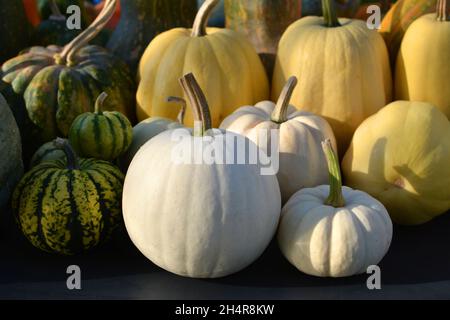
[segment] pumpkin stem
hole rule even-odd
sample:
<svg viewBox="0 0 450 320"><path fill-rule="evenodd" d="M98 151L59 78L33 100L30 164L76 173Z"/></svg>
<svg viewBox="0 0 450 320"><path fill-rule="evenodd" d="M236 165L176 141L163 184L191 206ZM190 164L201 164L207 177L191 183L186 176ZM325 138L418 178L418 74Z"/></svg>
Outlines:
<svg viewBox="0 0 450 320"><path fill-rule="evenodd" d="M65 46L60 54L55 55L55 62L58 64L72 66L75 62L75 57L78 51L87 45L91 40L97 36L113 16L115 11L117 0L106 0L105 4L101 12L90 26Z"/></svg>
<svg viewBox="0 0 450 320"><path fill-rule="evenodd" d="M322 8L324 20L327 27L337 27L341 26L338 19L335 6L334 0L322 0Z"/></svg>
<svg viewBox="0 0 450 320"><path fill-rule="evenodd" d="M184 125L184 121L187 105L185 99L178 97L171 96L167 98L167 102L180 104L181 105L181 109L180 110L177 117L177 122L178 120L179 124Z"/></svg>
<svg viewBox="0 0 450 320"><path fill-rule="evenodd" d="M447 5L447 0L438 0L437 5L437 10L436 8L437 14L437 20L443 22L450 20L447 14L448 10Z"/></svg>
<svg viewBox="0 0 450 320"><path fill-rule="evenodd" d="M105 92L102 92L98 97L96 100L95 105L95 110L94 108L95 113L100 115L104 112L102 112L103 104L105 100L108 96L109 95Z"/></svg>
<svg viewBox="0 0 450 320"><path fill-rule="evenodd" d="M322 142L322 147L326 157L328 165L330 185L330 192L328 197L325 201L324 205L329 205L337 208L345 206L345 201L343 197L342 190L342 181L340 168L339 161L332 147L330 139L326 139L326 140Z"/></svg>
<svg viewBox="0 0 450 320"><path fill-rule="evenodd" d="M271 121L275 122L280 124L287 121L287 112L289 104L291 98L298 81L296 77L292 75L288 80L283 89L280 95L274 110L271 116Z"/></svg>
<svg viewBox="0 0 450 320"><path fill-rule="evenodd" d="M66 156L67 162L67 169L72 170L79 170L80 168L78 158L74 150L68 141L68 140L63 139L58 137L54 142L54 145L58 148L62 149L64 152Z"/></svg>
<svg viewBox="0 0 450 320"><path fill-rule="evenodd" d="M202 5L199 10L194 21L194 22L191 35L193 37L200 37L205 36L207 35L206 28L207 23L209 19L209 17L214 8L216 7L219 2L219 0L206 0Z"/></svg>
<svg viewBox="0 0 450 320"><path fill-rule="evenodd" d="M194 115L194 136L204 136L212 127L212 123L208 104L204 94L201 89L192 73L188 73L179 80L184 92L187 95L192 107ZM200 122L200 126L196 125Z"/></svg>
<svg viewBox="0 0 450 320"><path fill-rule="evenodd" d="M52 13L50 17L51 20L65 20L65 15L63 15L58 6L56 2L56 0L51 0L49 3L50 9Z"/></svg>

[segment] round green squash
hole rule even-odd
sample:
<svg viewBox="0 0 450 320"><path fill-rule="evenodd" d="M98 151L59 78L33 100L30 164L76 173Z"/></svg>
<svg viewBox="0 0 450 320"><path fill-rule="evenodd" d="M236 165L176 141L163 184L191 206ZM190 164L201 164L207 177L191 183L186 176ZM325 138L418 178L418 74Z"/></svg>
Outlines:
<svg viewBox="0 0 450 320"><path fill-rule="evenodd" d="M23 49L30 45L31 37L31 29L27 19L22 1L16 0L13 1L9 0L0 0L0 65L6 60L16 55Z"/></svg>
<svg viewBox="0 0 450 320"><path fill-rule="evenodd" d="M57 139L46 143L41 146L34 154L30 161L29 167L32 168L46 161L62 160L66 158L64 151L55 143ZM63 141L67 141L66 139L62 139Z"/></svg>
<svg viewBox="0 0 450 320"><path fill-rule="evenodd" d="M0 173L0 213L7 204L16 184L20 179L23 173L23 166L21 154L21 143L19 130L12 113L3 96L0 93Z"/></svg>
<svg viewBox="0 0 450 320"><path fill-rule="evenodd" d="M105 160L114 160L124 153L130 146L132 139L133 129L128 119L122 113L115 111L102 111L104 102L108 95L103 92L98 98L95 104L95 113L90 112L79 115L74 121L70 129L69 136L69 141L79 155L83 157L100 159Z"/></svg>
<svg viewBox="0 0 450 320"><path fill-rule="evenodd" d="M104 110L115 110L127 115L130 119L134 119L135 92L135 84L127 65L103 48L95 45L88 45L89 41L97 35L114 13L116 0L107 0L104 9L94 22L83 32L67 45L63 47L53 45L46 47L32 47L16 57L6 62L2 67L4 81L12 85L13 91L24 96L29 118L39 129L40 135L43 141L49 141L59 136L66 137L73 121L78 115L91 110L98 95L102 92L106 92L109 98L104 106Z"/></svg>
<svg viewBox="0 0 450 320"><path fill-rule="evenodd" d="M137 70L138 63L144 51L152 39L161 32L177 27L189 27L193 24L197 10L197 0L127 0L121 2L121 18L106 47L111 50L115 55L127 62L133 72Z"/></svg>
<svg viewBox="0 0 450 320"><path fill-rule="evenodd" d="M67 142L58 142L65 152L67 159L44 162L30 170L22 179L14 191L12 202L13 210L20 229L32 245L44 251L68 255L76 254L90 249L109 239L115 231L122 225L121 200L124 177L120 170L108 162L94 159L78 159L70 146Z"/></svg>

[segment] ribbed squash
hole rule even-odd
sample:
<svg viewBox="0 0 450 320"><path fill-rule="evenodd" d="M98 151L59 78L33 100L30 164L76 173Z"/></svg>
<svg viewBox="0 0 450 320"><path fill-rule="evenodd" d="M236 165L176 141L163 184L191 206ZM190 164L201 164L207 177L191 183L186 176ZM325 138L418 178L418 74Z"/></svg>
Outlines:
<svg viewBox="0 0 450 320"><path fill-rule="evenodd" d="M126 65L101 47L86 44L102 29L114 11L116 0L108 0L103 12L85 31L63 48L57 46L39 47L32 47L20 55L6 62L2 67L4 81L11 84L16 93L24 96L30 120L40 129L41 135L44 141L48 141L58 136L66 136L73 121L80 113L91 111L95 100L103 90L110 96L104 106L105 110L118 110L133 119L134 96L134 82Z"/></svg>
<svg viewBox="0 0 450 320"><path fill-rule="evenodd" d="M127 62L131 69L135 72L138 66L140 58L148 45L153 38L160 33L176 27L189 27L193 23L197 6L196 0L126 0L121 2L121 14L119 22L110 39L107 46L115 55Z"/></svg>
<svg viewBox="0 0 450 320"><path fill-rule="evenodd" d="M90 112L79 115L74 121L69 132L69 139L71 144L79 155L86 158L93 158L105 160L114 160L124 153L130 145L132 140L132 127L128 119L122 113L115 111L102 111L104 102L108 95L103 92L98 98L95 104L95 113Z"/></svg>
<svg viewBox="0 0 450 320"><path fill-rule="evenodd" d="M445 212L450 208L450 122L440 110L431 104L420 102L398 101L390 104L365 121L356 131L351 145L343 160L342 166L344 175L348 186L367 192L384 204L392 218L397 223L410 225L424 223Z"/></svg>
<svg viewBox="0 0 450 320"><path fill-rule="evenodd" d="M29 167L32 168L44 162L49 161L58 160L62 160L66 158L64 151L55 143L59 138L46 143L41 146L34 154L30 161ZM66 139L62 139L62 141L67 141Z"/></svg>
<svg viewBox="0 0 450 320"><path fill-rule="evenodd" d="M383 19L379 31L383 37L387 45L389 52L392 66L394 66L401 43L405 33L408 28L416 19L425 14L430 13L435 11L437 0L400 0L395 3L387 13Z"/></svg>
<svg viewBox="0 0 450 320"><path fill-rule="evenodd" d="M304 17L290 26L281 38L274 73L272 89L272 99L276 99L280 94L289 76L297 76L299 84L294 91L291 103L301 110L309 111L324 117L331 125L337 140L339 151L343 153L349 144L354 131L363 120L384 106L391 100L392 90L392 81L387 49L381 36L374 30L369 30L364 21L343 18L338 20L334 8L334 2L330 0L323 0L324 11L325 17Z"/></svg>
<svg viewBox="0 0 450 320"><path fill-rule="evenodd" d="M436 106L450 119L450 15L447 9L449 0L439 0L438 5L437 14L428 14L416 20L408 29L403 40L396 65L395 82L395 96L397 100L401 100L422 101L429 102Z"/></svg>
<svg viewBox="0 0 450 320"><path fill-rule="evenodd" d="M22 153L20 135L19 130L13 116L7 103L0 93L0 156L0 213L8 202L11 194L16 184L20 179L23 173Z"/></svg>
<svg viewBox="0 0 450 320"><path fill-rule="evenodd" d="M137 112L138 120L142 121L149 117L159 116L171 119L176 119L178 112L169 106L166 100L167 96L176 96L183 97L183 93L178 84L178 79L186 72L194 73L212 106L211 111L213 125L217 127L223 119L237 108L243 105L253 104L268 98L269 92L268 80L263 65L250 43L241 35L229 29L206 28L207 18L219 0L207 0L200 9L197 16L192 30L177 28L161 34L154 39L147 48L141 60L139 70L140 82L137 94L138 107ZM185 123L189 126L193 126L193 116L189 111L186 115Z"/></svg>
<svg viewBox="0 0 450 320"><path fill-rule="evenodd" d="M67 142L61 142L65 151L67 159L44 162L35 167L24 176L14 192L12 204L18 224L23 233L32 245L44 251L68 255L79 253L88 250L109 239L116 229L121 226L122 221L121 208L121 200L123 181L124 177L118 168L105 161L90 159L78 159Z"/></svg>

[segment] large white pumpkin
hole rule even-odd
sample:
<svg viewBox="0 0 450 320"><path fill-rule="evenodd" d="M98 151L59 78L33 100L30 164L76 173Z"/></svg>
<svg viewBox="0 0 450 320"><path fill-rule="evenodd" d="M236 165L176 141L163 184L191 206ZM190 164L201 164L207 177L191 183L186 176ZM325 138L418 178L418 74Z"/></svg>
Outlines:
<svg viewBox="0 0 450 320"><path fill-rule="evenodd" d="M223 140L235 137L234 133L218 130L203 132L200 136L191 129L178 129L177 133L182 140L174 141L173 136L176 130L165 131L147 142L138 152L131 163L126 176L123 193L123 211L126 228L133 242L144 255L157 265L171 272L184 276L203 278L212 278L225 276L245 268L260 256L271 240L277 228L281 206L281 198L277 178L272 175L261 175L260 166L256 164L250 165L194 163L195 153L186 162L176 162L172 155L178 150L184 150L194 143L203 147L221 148ZM224 157L229 156L234 151L230 148L225 148ZM195 99L190 103L196 105Z"/></svg>
<svg viewBox="0 0 450 320"><path fill-rule="evenodd" d="M275 129L278 135L279 161L279 169L277 175L280 186L283 202L287 201L296 191L306 187L314 187L328 182L327 162L321 147L321 142L327 139L331 140L334 148L336 148L336 141L331 127L325 119L305 111L298 111L295 106L289 105L289 101L297 82L297 77L291 77L288 81L276 104L270 101L260 102L254 106L241 107L223 121L220 128L232 131L246 136L269 154L271 141L270 131ZM261 131L265 131L269 141L259 139Z"/></svg>
<svg viewBox="0 0 450 320"><path fill-rule="evenodd" d="M325 185L314 188L307 188L295 193L282 210L278 236L279 245L285 257L302 272L315 276L328 277L341 277L364 273L370 265L377 265L387 252L391 242L393 229L391 220L386 210L381 203L364 192L345 187L341 189L339 167L336 160L332 173L331 186Z"/></svg>

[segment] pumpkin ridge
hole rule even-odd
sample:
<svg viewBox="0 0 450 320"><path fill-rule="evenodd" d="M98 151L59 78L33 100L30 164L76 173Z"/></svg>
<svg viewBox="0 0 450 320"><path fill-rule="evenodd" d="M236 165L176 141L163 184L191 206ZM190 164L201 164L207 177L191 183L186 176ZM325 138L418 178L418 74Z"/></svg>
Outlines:
<svg viewBox="0 0 450 320"><path fill-rule="evenodd" d="M69 205L71 210L71 214L66 227L71 230L72 230L70 239L69 240L69 247L72 252L78 252L82 251L83 233L81 223L78 218L79 218L79 212L76 203L74 199L74 189L73 187L76 182L77 178L75 175L76 170L68 170L64 172L68 175L66 189L67 187Z"/></svg>
<svg viewBox="0 0 450 320"><path fill-rule="evenodd" d="M106 121L107 125L109 129L109 133L111 137L110 141L112 146L110 150L108 158L113 158L113 154L120 153L121 150L118 150L120 145L122 145L123 141L122 140L124 139L121 139L120 143L117 143L116 139L120 138L116 137L116 133L114 129L114 123L113 125L114 120L113 120L108 116L113 114L109 114L104 116L104 118ZM119 120L120 126L121 124L122 129L124 129L121 122ZM99 143L102 144L100 141L97 141L97 147Z"/></svg>

